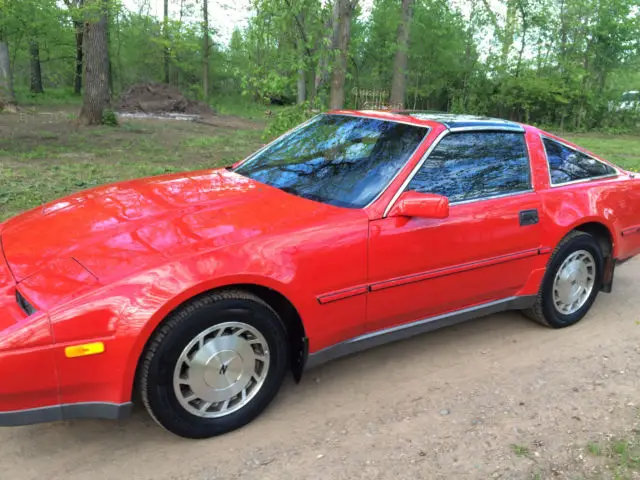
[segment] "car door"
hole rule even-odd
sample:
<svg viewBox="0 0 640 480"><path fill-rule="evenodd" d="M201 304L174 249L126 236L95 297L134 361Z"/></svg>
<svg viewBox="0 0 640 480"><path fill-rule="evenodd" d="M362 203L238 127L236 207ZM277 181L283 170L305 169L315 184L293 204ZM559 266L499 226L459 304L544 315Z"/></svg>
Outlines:
<svg viewBox="0 0 640 480"><path fill-rule="evenodd" d="M508 132L470 131L450 134L443 137L409 178L405 191L440 194L448 197L450 204L449 216L444 219L411 218L387 216L370 222L369 266L370 292L367 304L367 331L373 331L421 320L457 310L516 296L531 274L540 246L540 226L538 222L539 197L532 189L530 162L523 132Z"/></svg>

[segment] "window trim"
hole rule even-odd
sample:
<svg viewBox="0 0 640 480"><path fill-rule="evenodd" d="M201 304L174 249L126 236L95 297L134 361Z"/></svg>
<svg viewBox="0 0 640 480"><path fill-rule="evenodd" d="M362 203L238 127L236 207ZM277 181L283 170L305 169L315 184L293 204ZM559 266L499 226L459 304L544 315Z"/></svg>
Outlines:
<svg viewBox="0 0 640 480"><path fill-rule="evenodd" d="M453 133L468 132L482 132L493 131L500 132L521 133L525 133L525 129L521 126L503 125L492 125L489 124L485 125L480 125L452 127L449 128L449 131Z"/></svg>
<svg viewBox="0 0 640 480"><path fill-rule="evenodd" d="M533 183L533 173L531 163L531 157L525 131L508 131L497 129L479 129L473 128L471 129L462 131L458 130L447 129L440 133L429 147L423 156L399 188L384 211L382 218L386 218L400 196L405 192L407 187L431 154L434 149L438 146L445 137L451 134L479 132L482 133L508 133L521 134L524 139L528 163L529 175L529 188L526 190L501 194L490 195L467 200L463 200L449 203L450 206L467 204L499 198L503 198L530 193L534 192Z"/></svg>
<svg viewBox="0 0 640 480"><path fill-rule="evenodd" d="M621 174L620 169L616 166L595 157L562 141L544 134L539 134L545 155L545 159L549 181L550 188L553 188L580 183L590 182L591 181L612 178L618 178ZM615 171L615 173L590 177L558 183L552 182L550 163L548 154L544 140L544 139L557 143L574 152L579 153L597 162L610 167Z"/></svg>

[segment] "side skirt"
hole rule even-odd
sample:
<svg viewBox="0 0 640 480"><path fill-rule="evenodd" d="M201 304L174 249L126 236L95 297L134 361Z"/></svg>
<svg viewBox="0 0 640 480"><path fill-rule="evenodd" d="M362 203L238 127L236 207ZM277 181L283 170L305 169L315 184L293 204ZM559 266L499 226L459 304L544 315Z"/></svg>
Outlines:
<svg viewBox="0 0 640 480"><path fill-rule="evenodd" d="M365 334L323 349L308 356L305 369L309 369L340 357L385 344L405 339L415 335L450 326L487 315L509 310L527 309L534 305L537 296L517 296L495 301L421 320L415 322Z"/></svg>
<svg viewBox="0 0 640 480"><path fill-rule="evenodd" d="M82 418L99 418L115 420L125 418L131 414L132 406L130 402L121 404L97 402L88 403L66 404L24 410L20 410L5 412L0 412L0 426L15 426Z"/></svg>

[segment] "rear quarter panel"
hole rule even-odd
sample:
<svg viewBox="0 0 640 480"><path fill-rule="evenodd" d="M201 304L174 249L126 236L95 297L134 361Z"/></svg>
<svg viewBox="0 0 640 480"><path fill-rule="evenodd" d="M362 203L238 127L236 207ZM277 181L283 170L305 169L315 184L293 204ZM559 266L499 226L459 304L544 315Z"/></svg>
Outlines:
<svg viewBox="0 0 640 480"><path fill-rule="evenodd" d="M573 144L555 136L535 129L528 129L527 135L534 179L534 185L539 194L541 202L541 222L543 226L543 243L552 248L570 231L581 225L592 222L601 223L607 227L612 237L614 258L624 259L640 253L640 178ZM617 177L592 180L559 186L551 186L546 155L540 134L560 141L569 145L615 167L620 172Z"/></svg>

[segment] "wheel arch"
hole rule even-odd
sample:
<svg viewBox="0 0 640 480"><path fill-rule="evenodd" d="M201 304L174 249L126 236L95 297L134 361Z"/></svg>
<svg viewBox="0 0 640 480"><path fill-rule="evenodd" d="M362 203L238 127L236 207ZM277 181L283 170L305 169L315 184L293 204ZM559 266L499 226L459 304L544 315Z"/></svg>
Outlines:
<svg viewBox="0 0 640 480"><path fill-rule="evenodd" d="M616 247L615 238L611 228L603 222L596 220L590 220L574 226L567 234L573 231L580 231L592 235L598 243L603 254L604 263L602 275L602 282L601 291L608 293L612 291L613 271L615 267Z"/></svg>
<svg viewBox="0 0 640 480"><path fill-rule="evenodd" d="M596 221L590 221L588 222L582 223L573 228L573 230L581 231L590 234L596 238L601 248L605 258L613 256L614 250L614 238L610 229L604 223Z"/></svg>
<svg viewBox="0 0 640 480"><path fill-rule="evenodd" d="M308 351L306 332L301 315L290 299L278 290L261 284L248 282L231 283L210 288L200 289L186 295L174 306L165 310L159 310L156 315L156 321L149 320L149 327L141 330L140 335L141 339L137 348L135 348L133 360L135 367L133 374L127 381L127 387L132 392L132 396L136 395L136 388L140 366L148 345L154 333L173 312L181 308L189 302L199 297L213 293L228 290L241 290L257 296L271 307L276 312L283 322L287 331L291 348L291 360L290 367L295 380L300 381Z"/></svg>

